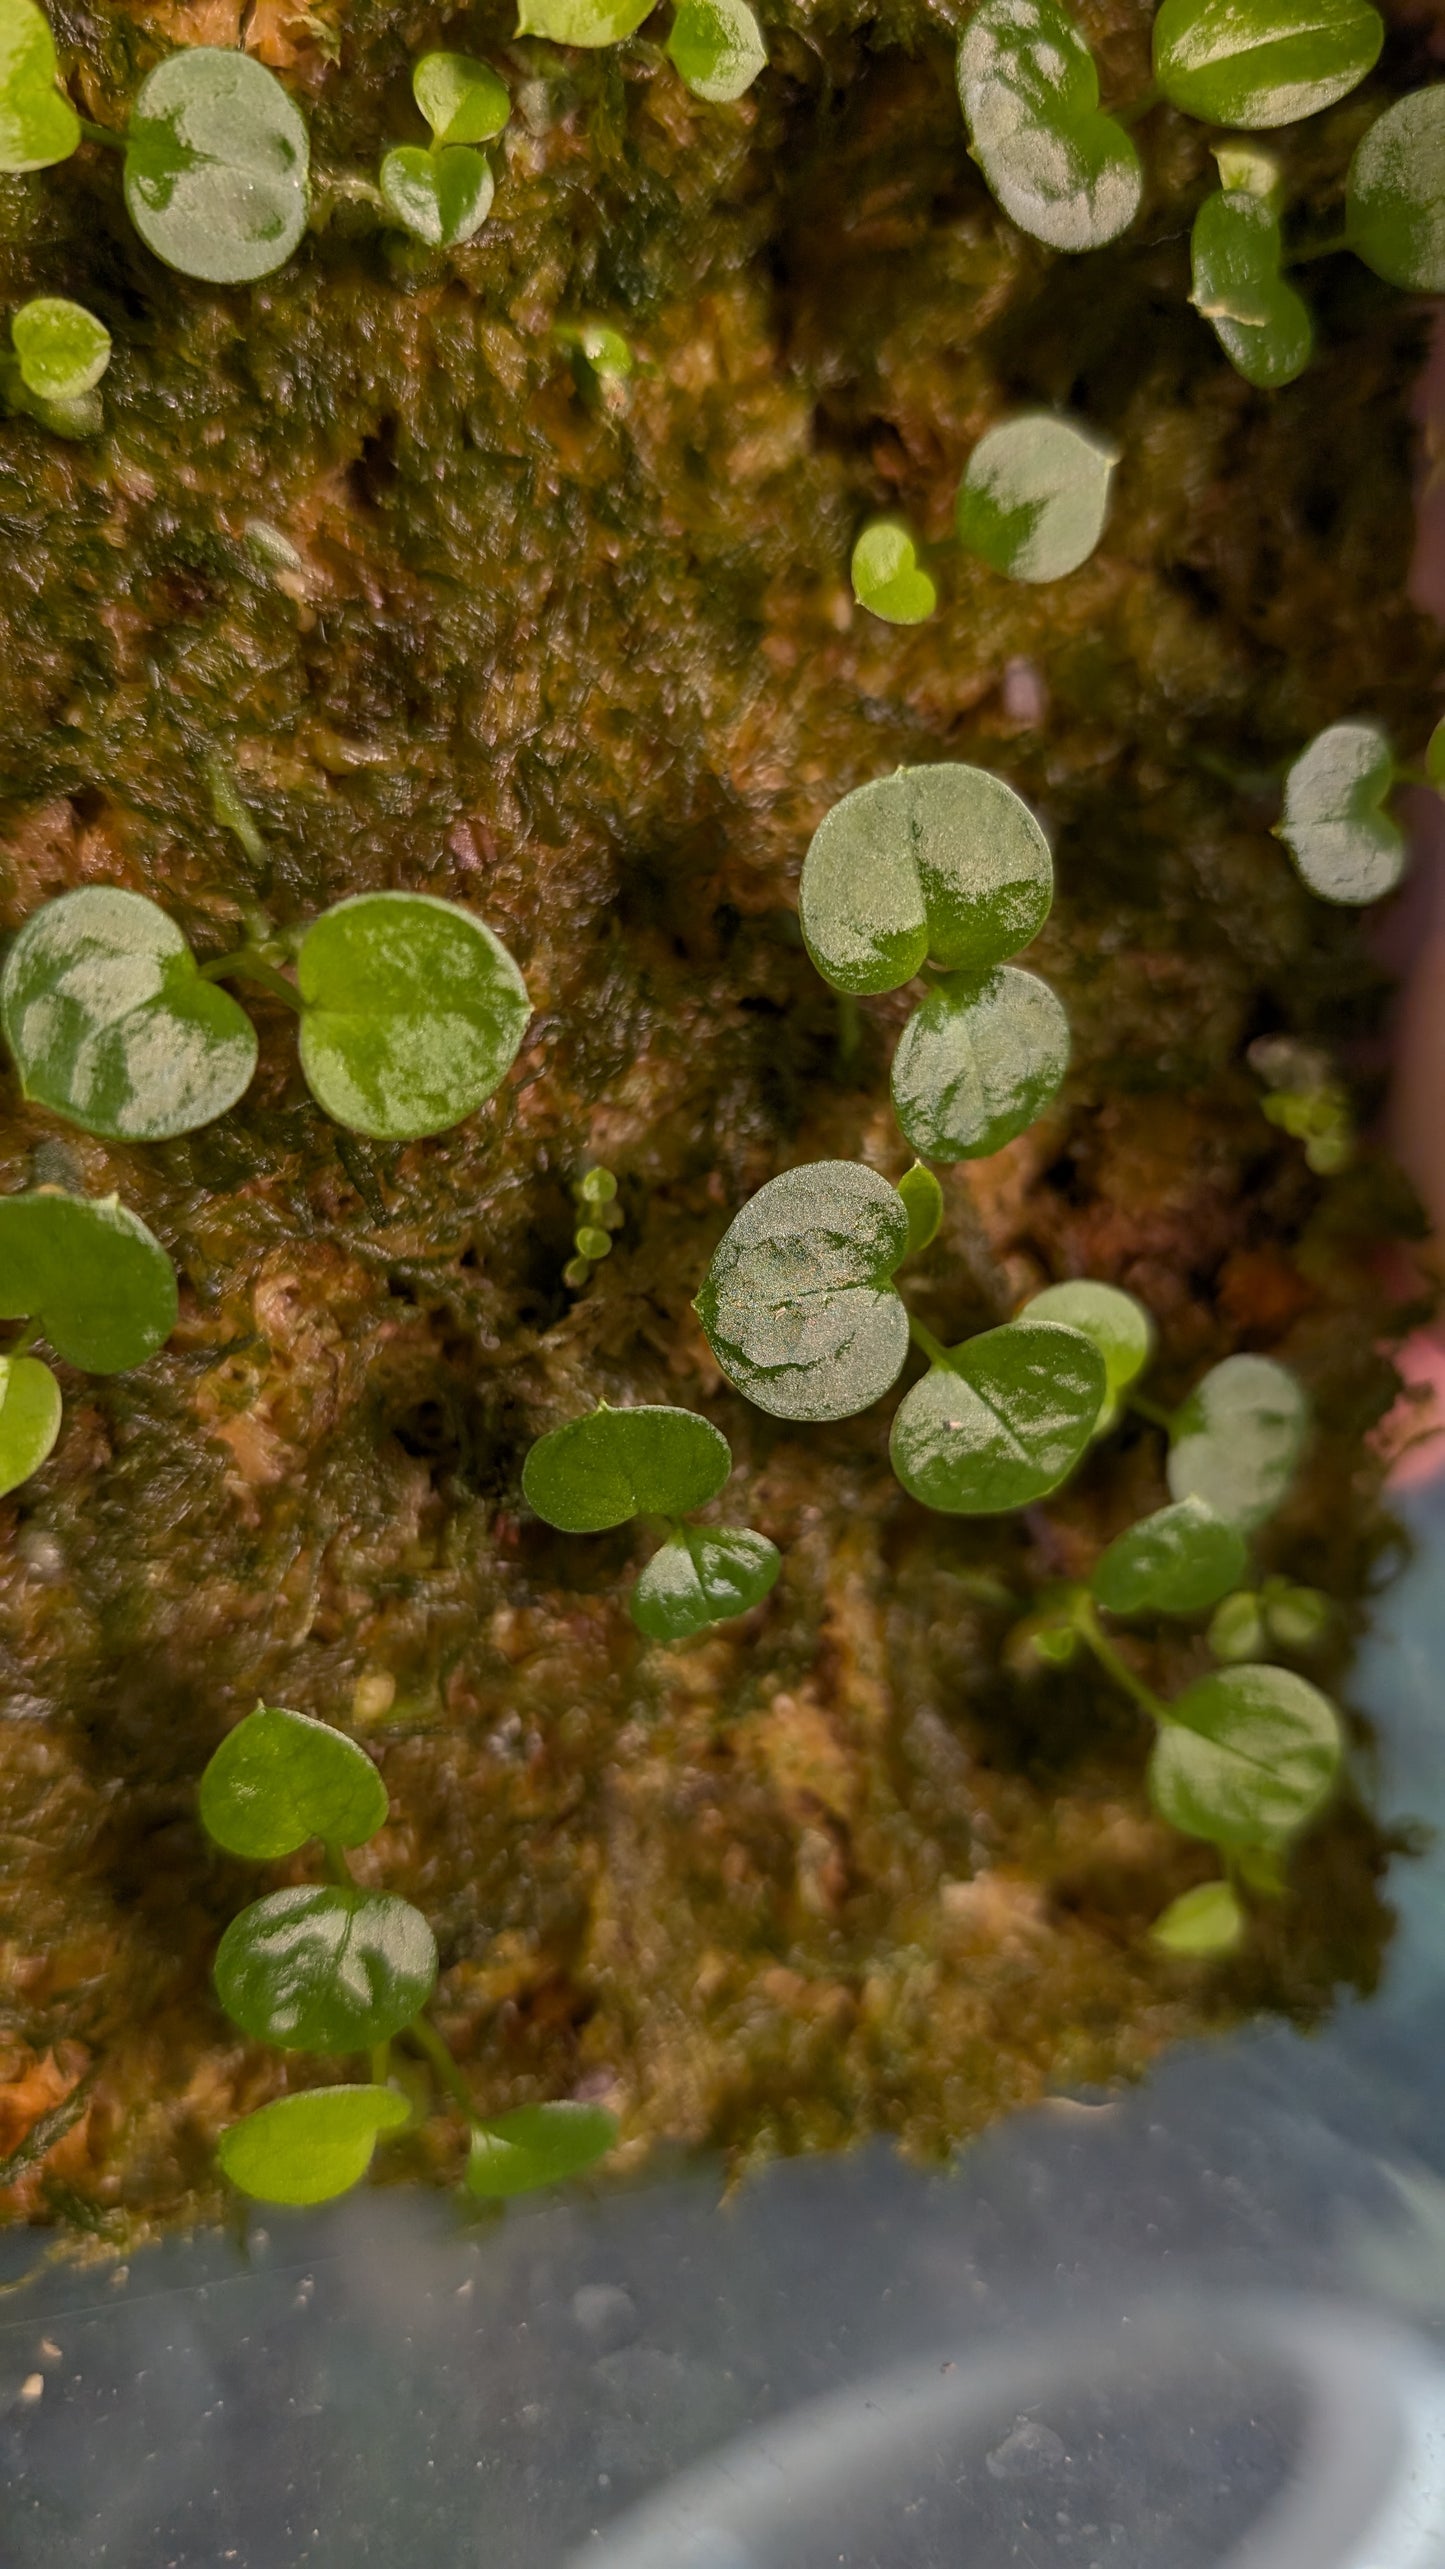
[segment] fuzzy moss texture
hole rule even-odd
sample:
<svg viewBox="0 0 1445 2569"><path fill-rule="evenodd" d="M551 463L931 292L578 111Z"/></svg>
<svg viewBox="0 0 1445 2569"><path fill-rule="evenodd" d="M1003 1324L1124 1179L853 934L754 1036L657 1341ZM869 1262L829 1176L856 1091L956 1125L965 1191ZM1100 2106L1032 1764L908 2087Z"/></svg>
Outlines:
<svg viewBox="0 0 1445 2569"><path fill-rule="evenodd" d="M635 2155L662 2136L752 2157L886 2130L932 2152L1047 2091L1140 2071L1167 2043L1260 2005L1311 2016L1340 1985L1369 1986L1387 1933L1378 1828L1348 1797L1298 1855L1294 1894L1228 1968L1172 1964L1146 1945L1146 1922L1213 1863L1149 1814L1145 1724L1086 1670L1025 1674L1008 1636L1039 1592L1163 1494L1158 1433L1129 1428L1048 1508L994 1523L929 1518L887 1471L889 1404L821 1431L768 1421L721 1385L689 1305L731 1212L780 1167L834 1153L902 1172L885 1071L905 998L865 1003L856 1045L800 947L795 886L810 832L835 798L902 761L978 760L1030 798L1055 841L1060 898L1034 956L1069 1005L1076 1066L1044 1122L993 1161L946 1176L947 1223L910 1289L921 1318L952 1340L1048 1280L1087 1271L1140 1294L1160 1324L1162 1398L1239 1346L1281 1353L1308 1379L1321 1421L1309 1468L1264 1552L1343 1602L1331 1683L1390 1540L1363 1440L1392 1395L1381 1247L1415 1220L1401 1183L1370 1157L1325 1182L1263 1118L1243 1049L1261 1031L1293 1030L1370 1069L1387 999L1357 921L1308 898L1273 838L1270 771L1328 719L1369 710L1413 753L1428 727L1439 649L1402 597L1410 534L1406 391L1422 345L1420 312L1345 259L1311 271L1322 347L1307 377L1272 400L1245 387L1187 305L1189 217L1213 175L1204 130L1160 110L1143 130L1153 193L1128 241L1074 263L1014 234L965 155L946 9L842 0L766 12L772 67L735 108L690 100L652 35L599 55L510 40L505 9L257 1L243 29L312 119L319 217L292 266L253 290L209 290L162 270L126 226L112 155L0 183L4 296L75 294L114 332L103 438L69 446L22 419L0 423L0 929L71 885L112 882L161 898L205 957L234 945L244 904L289 923L358 888L422 889L475 905L522 962L537 1015L505 1089L457 1133L395 1149L339 1134L306 1097L286 1014L261 997L262 1073L239 1110L184 1141L112 1149L0 1094L0 1182L118 1187L178 1262L183 1320L168 1352L133 1376L71 1380L58 1452L0 1511L0 2205L116 2235L216 2206L215 2133L286 2083L284 2064L225 2025L207 1978L221 1927L267 1881L206 1848L195 1780L224 1728L261 1697L340 1720L379 1758L393 1815L361 1866L434 1920L443 1960L438 2009L486 2109L576 2093L615 2102ZM625 1614L634 1534L570 1541L528 1519L518 1489L528 1441L598 1398L690 1403L726 1429L740 1466L721 1513L775 1537L786 1565L767 1607L686 1650L644 1646ZM852 607L845 569L858 522L885 504L939 537L971 443L1012 407L1061 403L1114 436L1125 457L1102 550L1068 581L1031 591L954 558L932 623L891 630ZM407 66L438 41L486 54L514 91L492 219L466 249L418 258L332 181L419 134ZM170 43L237 40L237 4L86 7L51 10L89 114L106 122ZM1426 67L1401 8L1378 76L1282 145L1293 182L1324 219L1362 125ZM565 1289L574 1178L593 1159L618 1170L626 1227L584 1293ZM1148 0L1085 0L1110 99L1146 84ZM615 398L578 379L553 325L587 315L625 333L637 372ZM219 760L256 820L259 854L214 820L207 764ZM459 2134L440 2116L386 2164L449 2170ZM1167 1691L1205 1663L1187 1632L1140 1660ZM260 518L296 552L277 568L247 529Z"/></svg>

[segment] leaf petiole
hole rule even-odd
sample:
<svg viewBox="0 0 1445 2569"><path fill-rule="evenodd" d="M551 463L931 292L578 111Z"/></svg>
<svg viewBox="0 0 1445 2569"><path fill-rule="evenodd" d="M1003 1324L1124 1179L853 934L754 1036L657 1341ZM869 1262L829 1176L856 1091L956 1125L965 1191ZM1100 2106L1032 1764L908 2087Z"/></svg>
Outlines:
<svg viewBox="0 0 1445 2569"><path fill-rule="evenodd" d="M202 980L215 981L230 978L249 979L281 1000L297 1014L305 1014L304 1005L294 985L275 969L254 947L246 946L198 967Z"/></svg>
<svg viewBox="0 0 1445 2569"><path fill-rule="evenodd" d="M1175 1423L1173 1414L1160 1404L1143 1394L1130 1390L1125 1396L1125 1405L1150 1423L1160 1428L1167 1434L1172 1435Z"/></svg>
<svg viewBox="0 0 1445 2569"><path fill-rule="evenodd" d="M97 124L83 117L77 117L81 138L112 150L123 152L127 149L127 138L125 134Z"/></svg>
<svg viewBox="0 0 1445 2569"><path fill-rule="evenodd" d="M1131 1697L1157 1723L1164 1725L1171 1718L1167 1706L1134 1672L1103 1631L1092 1599L1087 1590L1079 1589L1073 1602L1072 1617L1074 1628L1099 1663Z"/></svg>
<svg viewBox="0 0 1445 2569"><path fill-rule="evenodd" d="M931 1365L950 1370L950 1353L942 1344L913 1313L908 1316L909 1333L911 1340L928 1358Z"/></svg>
<svg viewBox="0 0 1445 2569"><path fill-rule="evenodd" d="M470 2125L479 2121L477 2108L453 2055L433 2025L422 2015L417 2015L402 2029L403 2037L411 2041L427 2060L443 2085L458 2105Z"/></svg>

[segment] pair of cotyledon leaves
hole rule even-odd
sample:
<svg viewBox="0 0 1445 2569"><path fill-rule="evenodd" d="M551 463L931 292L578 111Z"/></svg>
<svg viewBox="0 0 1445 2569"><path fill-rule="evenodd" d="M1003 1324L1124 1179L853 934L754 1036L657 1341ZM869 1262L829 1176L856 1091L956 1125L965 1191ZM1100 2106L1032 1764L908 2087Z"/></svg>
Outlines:
<svg viewBox="0 0 1445 2569"><path fill-rule="evenodd" d="M36 297L18 309L11 320L11 338L21 381L27 391L48 402L76 403L97 386L111 361L112 341L103 324L85 308L63 297Z"/></svg>
<svg viewBox="0 0 1445 2569"><path fill-rule="evenodd" d="M510 115L510 96L504 83L488 65L459 54L433 51L417 59L412 72L412 93L434 137L430 148L402 145L385 154L378 175L384 203L407 231L432 246L449 247L469 241L485 221L494 197L494 175L485 153L476 147L500 134Z"/></svg>
<svg viewBox="0 0 1445 2569"><path fill-rule="evenodd" d="M683 81L694 94L711 103L730 103L745 93L767 62L766 48L756 16L745 0L679 0L666 50ZM522 0L517 33L591 49L617 43L636 32L651 12L655 0Z"/></svg>
<svg viewBox="0 0 1445 2569"><path fill-rule="evenodd" d="M1118 450L1100 437L1050 413L1037 413L1010 420L985 433L972 452L956 499L956 531L964 549L1003 575L1032 584L1052 581L1077 569L1095 550L1102 532ZM913 538L906 529L888 520L865 527L854 547L850 574L858 602L885 621L908 624L922 621L934 610L937 594L931 575L919 564Z"/></svg>
<svg viewBox="0 0 1445 2569"><path fill-rule="evenodd" d="M48 1190L0 1197L0 1318L33 1322L59 1357L91 1373L112 1373L142 1363L159 1349L175 1325L178 1303L175 1273L168 1257L146 1226L114 1198L90 1199ZM0 1496L19 1485L38 1469L54 1446L61 1419L61 1391L47 1364L27 1353L0 1357Z"/></svg>
<svg viewBox="0 0 1445 2569"><path fill-rule="evenodd" d="M202 974L181 931L154 902L131 892L93 886L62 896L28 919L15 939L0 979L0 1020L27 1097L108 1138L154 1140L190 1131L228 1110L248 1086L258 1058L255 1028L235 999ZM307 929L296 952L301 1063L311 1091L336 1122L377 1138L404 1139L448 1129L493 1093L517 1054L530 1009L525 986L511 956L484 924L453 904L422 895L374 892L340 902Z"/></svg>
<svg viewBox="0 0 1445 2569"><path fill-rule="evenodd" d="M523 1491L528 1503L546 1522L566 1532L601 1532L640 1516L675 1520L718 1496L732 1469L731 1449L720 1432L694 1413L664 1404L621 1410L603 1407L540 1438L529 1451L523 1469ZM767 1597L779 1575L780 1556L770 1540L747 1529L701 1529L678 1525L645 1566L634 1585L629 1607L635 1624L650 1638L675 1642L747 1611Z"/></svg>

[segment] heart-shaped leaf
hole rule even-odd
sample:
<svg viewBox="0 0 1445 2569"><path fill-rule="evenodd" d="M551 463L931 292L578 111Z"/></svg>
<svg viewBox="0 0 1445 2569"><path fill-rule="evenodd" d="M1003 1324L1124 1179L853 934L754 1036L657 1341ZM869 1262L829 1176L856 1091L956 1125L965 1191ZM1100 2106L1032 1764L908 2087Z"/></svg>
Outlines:
<svg viewBox="0 0 1445 2569"><path fill-rule="evenodd" d="M769 1182L737 1215L716 1251L696 1306L715 1357L730 1382L773 1416L816 1421L846 1417L871 1405L896 1380L908 1348L908 1314L890 1280L909 1248L909 1216L896 1190L872 1170L850 1162L828 1161L796 1168Z"/></svg>
<svg viewBox="0 0 1445 2569"><path fill-rule="evenodd" d="M929 959L944 969L981 973L1030 942L1049 913L1054 875L1048 842L1028 806L1000 779L971 765L942 764L896 771L850 792L826 814L807 849L800 889L800 917L807 949L819 972L836 988L854 994L882 993L901 986Z"/></svg>
<svg viewBox="0 0 1445 2569"><path fill-rule="evenodd" d="M1302 1385L1289 1369L1267 1358L1244 1353L1227 1359L1208 1372L1177 1413L1166 1474L1173 1498L1201 1497L1219 1516L1247 1532L1264 1522L1280 1504L1291 1483L1308 1431L1309 1407Z"/></svg>
<svg viewBox="0 0 1445 2569"><path fill-rule="evenodd" d="M711 1625L739 1616L764 1600L777 1581L782 1557L769 1539L749 1530L705 1530L684 1527L652 1556L635 1582L630 1605L633 1622L650 1638L667 1642L685 1639Z"/></svg>
<svg viewBox="0 0 1445 2569"><path fill-rule="evenodd" d="M1333 1788L1341 1757L1340 1719L1329 1700L1296 1673L1273 1666L1248 1664L1218 1671L1198 1681L1170 1706L1150 1761L1149 1786L1157 1810L1173 1827L1223 1847L1276 1846L1302 1828L1321 1808Z"/></svg>
<svg viewBox="0 0 1445 2569"><path fill-rule="evenodd" d="M409 233L432 246L452 247L470 240L485 221L494 199L494 175L484 154L468 147L452 146L431 150L405 145L387 152L381 164L378 183L388 209Z"/></svg>
<svg viewBox="0 0 1445 2569"><path fill-rule="evenodd" d="M224 1738L203 1772L199 1789L200 1817L212 1840L229 1852L258 1861L279 1859L316 1837L333 1846L352 1847L365 1843L386 1823L389 1797L376 1767L362 1749L331 1726L287 1709L259 1706Z"/></svg>
<svg viewBox="0 0 1445 2569"><path fill-rule="evenodd" d="M1260 389L1275 390L1291 382L1304 370L1312 351L1313 329L1308 307L1281 275L1282 243L1278 217L1270 200L1250 190L1229 188L1208 197L1199 210L1192 232L1192 303L1211 326L1238 374Z"/></svg>
<svg viewBox="0 0 1445 2569"><path fill-rule="evenodd" d="M1119 450L1104 439L1054 415L1039 412L1016 418L988 431L973 449L957 496L956 523L960 543L994 569L1018 581L1043 584L1071 573L1092 555L1101 537Z"/></svg>
<svg viewBox="0 0 1445 2569"><path fill-rule="evenodd" d="M302 1885L278 1891L251 1904L230 1923L217 1950L213 1979L223 2007L245 2033L285 2048L337 2054L369 2050L401 2030L424 2006L436 1981L437 1953L431 1929L419 1910L400 1897L335 1886Z"/></svg>
<svg viewBox="0 0 1445 2569"><path fill-rule="evenodd" d="M473 2126L466 2178L469 2192L484 2199L509 2198L566 2180L583 2172L615 2147L618 2121L606 2108L582 2103L562 2102L524 2107Z"/></svg>
<svg viewBox="0 0 1445 2569"><path fill-rule="evenodd" d="M1099 1348L1106 1370L1106 1396L1093 1432L1100 1435L1113 1425L1124 1395L1150 1360L1154 1345L1154 1323L1145 1307L1123 1289L1090 1279L1077 1279L1044 1288L1023 1305L1018 1317L1061 1324L1079 1330Z"/></svg>
<svg viewBox="0 0 1445 2569"><path fill-rule="evenodd" d="M504 82L489 65L458 53L437 50L420 56L412 68L413 95L439 146L481 144L503 131L510 114L510 95Z"/></svg>
<svg viewBox="0 0 1445 2569"><path fill-rule="evenodd" d="M1059 1087L1069 1063L1070 1039L1066 1011L1048 984L1032 974L1007 964L981 976L957 973L938 983L910 1015L896 1049L892 1072L892 1098L898 1122L911 1147L945 1163L992 1154L1030 1126Z"/></svg>
<svg viewBox="0 0 1445 2569"><path fill-rule="evenodd" d="M0 171L21 172L37 170L70 157L80 141L79 120L71 104L59 91L57 56L48 20L33 0L0 0Z"/></svg>
<svg viewBox="0 0 1445 2569"><path fill-rule="evenodd" d="M0 1198L0 1317L37 1321L56 1355L90 1373L108 1374L143 1363L162 1346L175 1325L178 1309L176 1276L168 1256L146 1226L113 1196L96 1200L44 1189Z"/></svg>
<svg viewBox="0 0 1445 2569"><path fill-rule="evenodd" d="M409 2118L407 2101L390 2087L366 2084L314 2090L279 2098L229 2127L217 2143L217 2161L222 2171L241 2192L254 2199L278 2204L311 2205L345 2194L367 2173L379 2135L402 2128Z"/></svg>
<svg viewBox="0 0 1445 2569"><path fill-rule="evenodd" d="M529 1450L523 1469L523 1492L529 1506L548 1523L570 1533L598 1533L642 1514L672 1518L704 1505L722 1490L733 1463L727 1439L707 1421L689 1410L663 1405L645 1405L623 1410L599 1409L541 1437Z"/></svg>
<svg viewBox="0 0 1445 2569"><path fill-rule="evenodd" d="M1123 1532L1110 1544L1095 1568L1091 1583L1095 1597L1109 1611L1122 1616L1147 1611L1187 1616L1206 1611L1238 1584L1247 1565L1247 1545L1238 1527L1223 1520L1202 1500L1193 1496L1157 1511Z"/></svg>
<svg viewBox="0 0 1445 2569"><path fill-rule="evenodd" d="M1068 1476L1089 1443L1106 1388L1105 1362L1092 1342L1077 1331L1056 1324L1016 1321L984 1333L954 1350L907 1393L895 1416L889 1447L894 1469L903 1487L929 1507L946 1513L980 1514L1010 1511L1045 1496Z"/></svg>
<svg viewBox="0 0 1445 2569"><path fill-rule="evenodd" d="M688 89L709 103L730 103L743 95L766 65L767 52L758 22L746 0L680 0L666 50Z"/></svg>
<svg viewBox="0 0 1445 2569"><path fill-rule="evenodd" d="M934 1173L920 1162L915 1162L899 1181L897 1191L907 1211L909 1226L908 1255L915 1255L930 1244L940 1228L944 1210L944 1199L941 1187Z"/></svg>
<svg viewBox="0 0 1445 2569"><path fill-rule="evenodd" d="M918 565L914 540L906 528L892 521L878 521L862 530L853 549L850 574L855 598L863 607L883 621L914 625L931 615L937 603L936 586L928 574Z"/></svg>
<svg viewBox="0 0 1445 2569"><path fill-rule="evenodd" d="M650 13L654 0L520 0L517 35L536 35L559 43L592 49L617 43L633 33Z"/></svg>
<svg viewBox="0 0 1445 2569"><path fill-rule="evenodd" d="M258 1043L250 1019L227 993L202 977L182 933L156 904L134 893L97 886L69 892L33 914L19 930L0 977L0 1019L27 1098L106 1138L155 1141L190 1131L227 1111L243 1093L255 1070Z"/></svg>
<svg viewBox="0 0 1445 2569"><path fill-rule="evenodd" d="M997 201L1020 228L1057 249L1073 253L1099 247L1121 234L1133 219L1142 198L1142 174L1136 149L1125 128L1099 110L1098 73L1090 50L1061 0L982 0L965 29L958 51L958 85L973 152Z"/></svg>
<svg viewBox="0 0 1445 2569"><path fill-rule="evenodd" d="M32 1356L0 1356L0 1498L25 1482L47 1458L57 1440L62 1416L62 1400L59 1385L47 1366Z"/></svg>
<svg viewBox="0 0 1445 2569"><path fill-rule="evenodd" d="M444 1131L464 1119L495 1091L515 1058L531 1012L526 986L512 958L490 929L464 909L430 896L388 892L353 896L324 913L305 934L297 958L297 980L305 1009L300 1040L303 1071L318 1102L340 1124L378 1139L404 1139Z"/></svg>
<svg viewBox="0 0 1445 2569"><path fill-rule="evenodd" d="M1236 1895L1228 1881L1213 1881L1197 1886L1179 1897L1158 1917L1149 1933L1151 1942L1172 1955L1190 1958L1215 1956L1235 1948L1241 1940L1247 1920Z"/></svg>
<svg viewBox="0 0 1445 2569"><path fill-rule="evenodd" d="M149 73L136 98L126 138L124 185L127 209L138 233L155 255L183 274L209 282L230 284L254 280L283 266L302 238L308 217L309 144L305 124L285 88L255 57L243 51L200 46L172 52Z"/></svg>
<svg viewBox="0 0 1445 2569"><path fill-rule="evenodd" d="M1355 87L1375 65L1384 39L1383 20L1367 0L1163 0L1153 24L1154 79L1173 105L1204 122L1255 130L1295 123L1331 105Z"/></svg>
<svg viewBox="0 0 1445 2569"><path fill-rule="evenodd" d="M1401 288L1429 293L1445 293L1445 84L1437 84L1399 100L1370 126L1354 153L1347 180L1347 229L1352 248L1377 275Z"/></svg>
<svg viewBox="0 0 1445 2569"><path fill-rule="evenodd" d="M59 297L38 297L24 304L13 316L11 334L24 386L42 399L66 401L79 400L101 380L110 361L112 341L104 325L82 306Z"/></svg>
<svg viewBox="0 0 1445 2569"><path fill-rule="evenodd" d="M1287 843L1303 881L1320 897L1342 905L1364 905L1386 896L1401 880L1408 854L1404 833L1388 815L1387 803L1397 775L1389 738L1376 723L1347 721L1330 727L1312 741L1288 771L1279 836Z"/></svg>

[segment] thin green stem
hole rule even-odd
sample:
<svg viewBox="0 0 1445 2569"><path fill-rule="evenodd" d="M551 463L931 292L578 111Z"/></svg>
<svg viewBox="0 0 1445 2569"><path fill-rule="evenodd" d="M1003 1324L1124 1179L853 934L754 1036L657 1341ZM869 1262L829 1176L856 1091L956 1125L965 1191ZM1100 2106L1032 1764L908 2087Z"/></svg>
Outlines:
<svg viewBox="0 0 1445 2569"><path fill-rule="evenodd" d="M269 964L254 948L244 947L200 966L201 977L211 982L234 977L251 980L299 1014L304 1014L304 1004L295 986Z"/></svg>
<svg viewBox="0 0 1445 2569"><path fill-rule="evenodd" d="M390 2040L371 2047L370 2068L372 2083L379 2085L386 2085L390 2072Z"/></svg>
<svg viewBox="0 0 1445 2569"><path fill-rule="evenodd" d="M1347 234L1337 233L1317 242L1291 247L1281 263L1287 269L1300 266L1347 251L1352 245Z"/></svg>
<svg viewBox="0 0 1445 2569"><path fill-rule="evenodd" d="M1174 1416L1166 1409L1146 1396L1131 1390L1125 1396L1125 1405L1150 1423L1160 1428L1167 1434L1173 1434Z"/></svg>
<svg viewBox="0 0 1445 2569"><path fill-rule="evenodd" d="M1092 1598L1086 1590L1079 1590L1073 1608L1074 1627L1100 1664L1151 1718L1161 1725L1169 1720L1168 1708L1134 1672L1102 1630Z"/></svg>
<svg viewBox="0 0 1445 2569"><path fill-rule="evenodd" d="M83 117L78 117L77 121L82 139L122 153L127 149L127 139L124 133L94 123Z"/></svg>
<svg viewBox="0 0 1445 2569"><path fill-rule="evenodd" d="M468 2121L474 2123L478 2120L477 2109L457 2063L439 2033L424 2015L418 2014L403 2030L403 2035L421 2051Z"/></svg>
<svg viewBox="0 0 1445 2569"><path fill-rule="evenodd" d="M340 1887L353 1888L355 1882L344 1850L338 1843L323 1841L325 1863L329 1879Z"/></svg>
<svg viewBox="0 0 1445 2569"><path fill-rule="evenodd" d="M909 1313L909 1332L911 1340L928 1358L932 1365L947 1368L949 1364L948 1352L941 1343L914 1314Z"/></svg>

